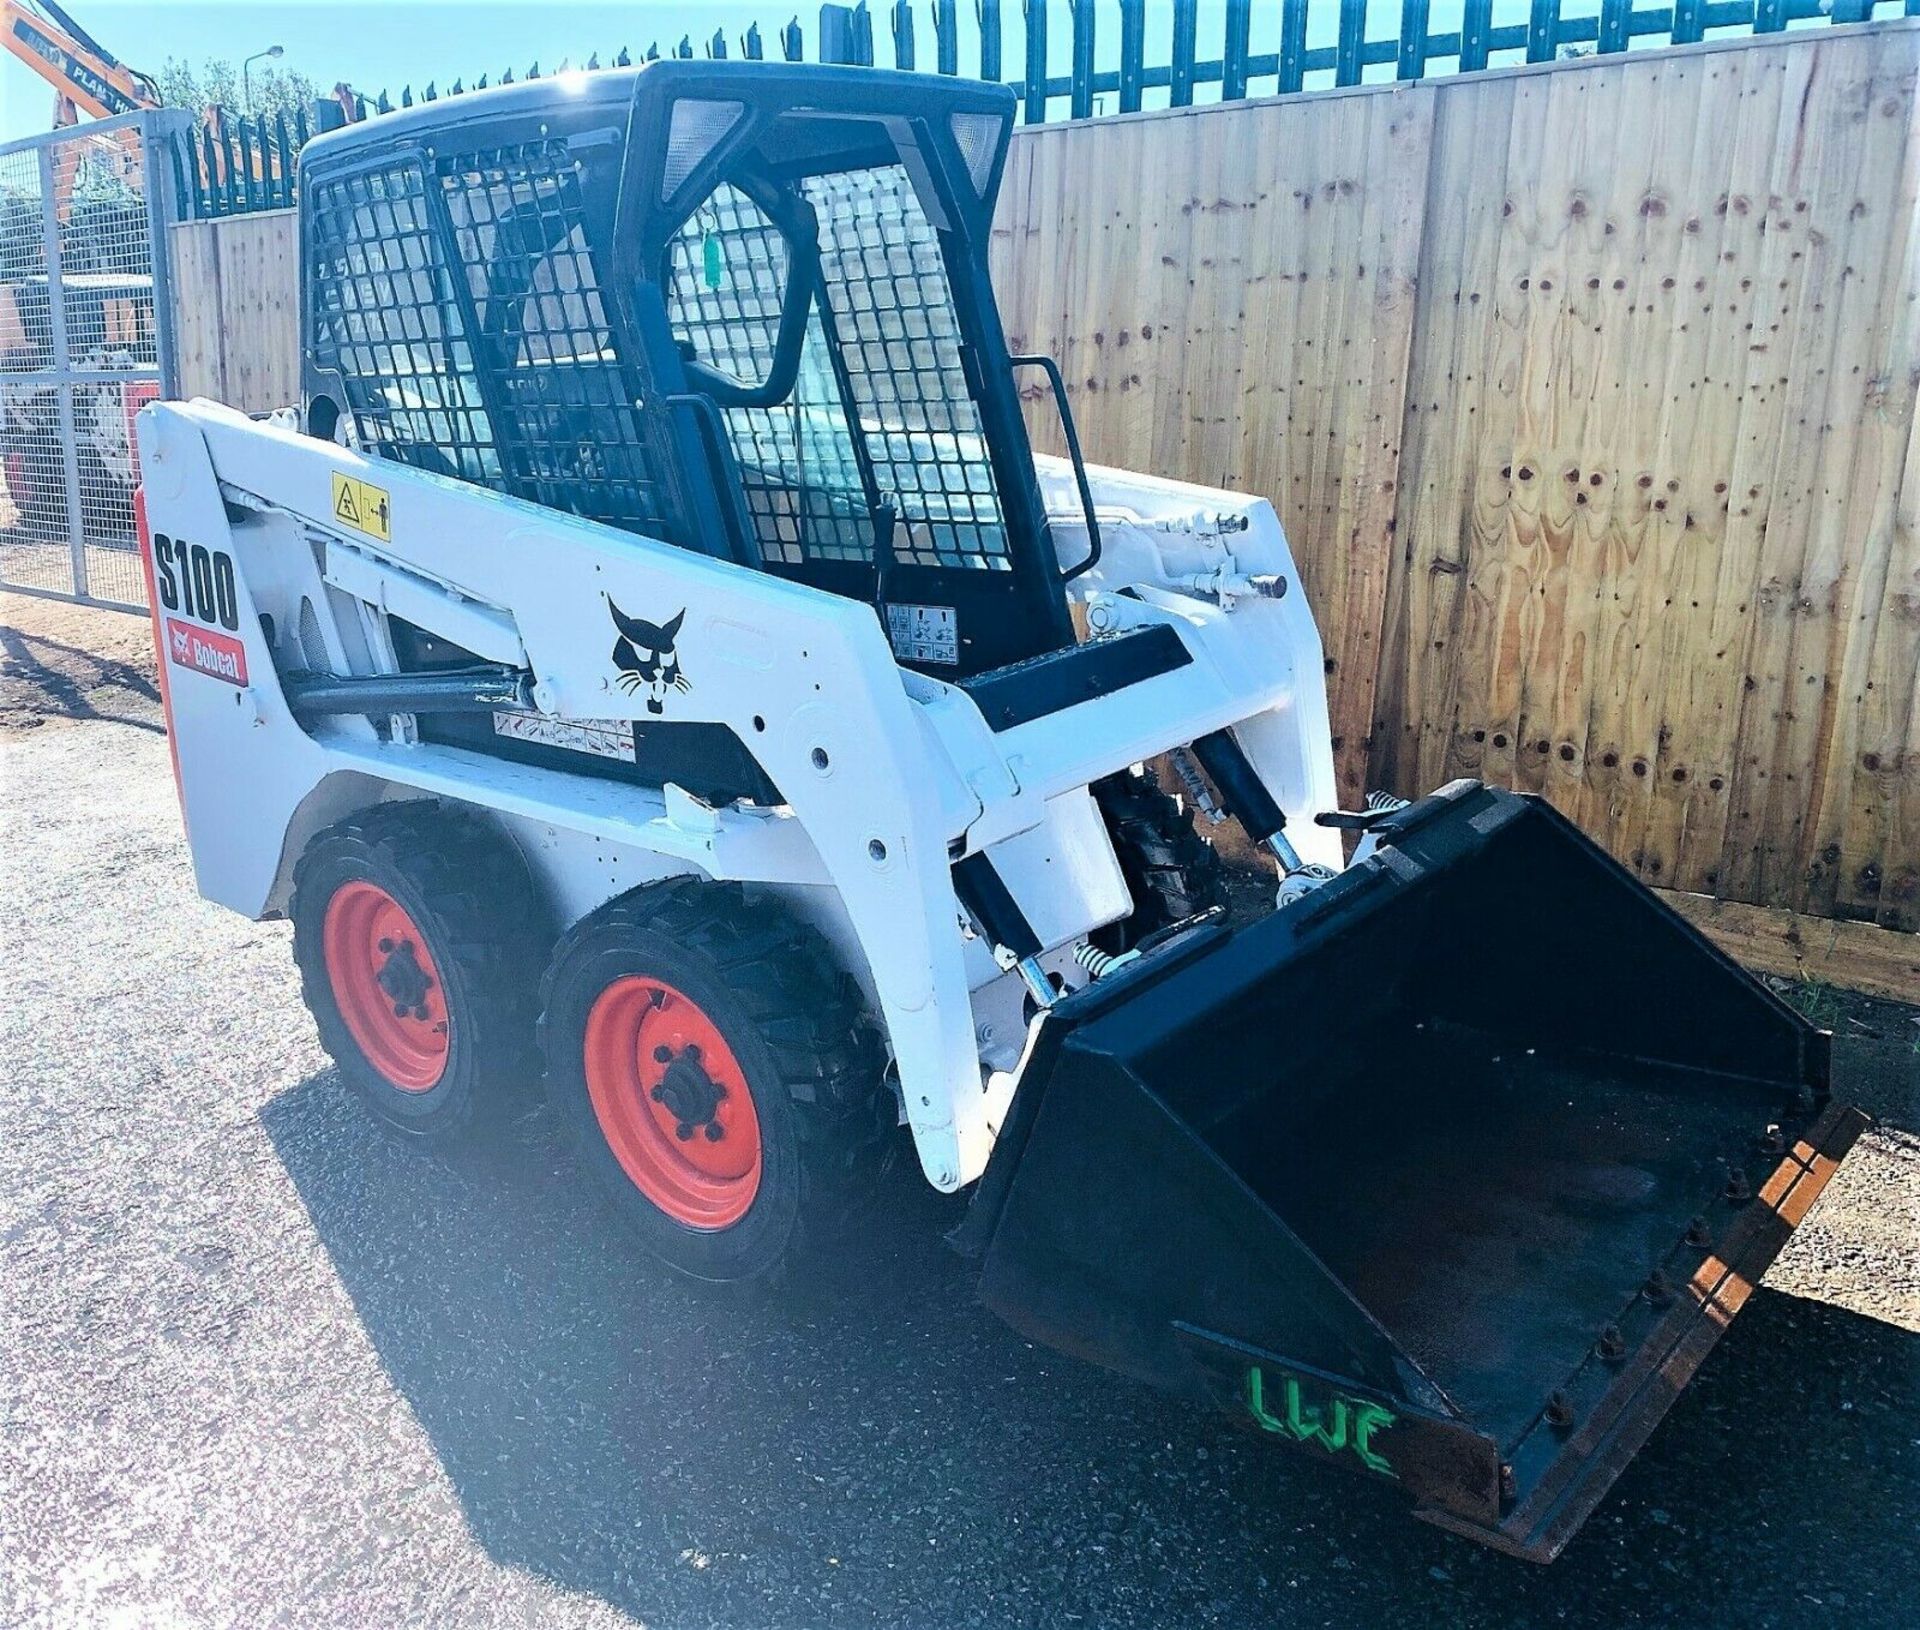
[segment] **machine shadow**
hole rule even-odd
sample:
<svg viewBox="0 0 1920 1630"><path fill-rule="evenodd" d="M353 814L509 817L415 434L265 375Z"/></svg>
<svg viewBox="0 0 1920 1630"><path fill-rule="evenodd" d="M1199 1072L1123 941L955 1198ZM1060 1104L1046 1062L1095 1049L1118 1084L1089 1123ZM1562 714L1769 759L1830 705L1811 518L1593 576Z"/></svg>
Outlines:
<svg viewBox="0 0 1920 1630"><path fill-rule="evenodd" d="M594 1595L646 1622L915 1622L963 1592L969 1622L1273 1623L1280 1608L1338 1622L1602 1623L1766 1620L1825 1590L1846 1599L1854 1624L1882 1622L1865 1580L1882 1580L1889 1615L1915 1569L1901 1541L1920 1519L1920 1464L1910 1420L1920 1381L1920 1337L1830 1306L1763 1291L1561 1562L1548 1570L1509 1560L1415 1522L1394 1489L1313 1463L1017 1338L975 1302L972 1271L941 1239L961 1207L925 1187L903 1148L868 1231L805 1292L758 1299L719 1297L681 1284L632 1249L575 1168L544 1105L457 1155L407 1150L369 1123L329 1071L302 1081L265 1107L261 1119L385 1367L430 1438L476 1537L494 1561Z"/></svg>
<svg viewBox="0 0 1920 1630"><path fill-rule="evenodd" d="M132 708L105 710L96 704L95 696L119 693L158 710L161 699L154 681L133 664L83 650L65 642L22 631L0 621L0 650L15 666L13 678L26 694L24 700L34 711L58 714L77 719L117 722L162 735L166 728L157 716L143 716Z"/></svg>

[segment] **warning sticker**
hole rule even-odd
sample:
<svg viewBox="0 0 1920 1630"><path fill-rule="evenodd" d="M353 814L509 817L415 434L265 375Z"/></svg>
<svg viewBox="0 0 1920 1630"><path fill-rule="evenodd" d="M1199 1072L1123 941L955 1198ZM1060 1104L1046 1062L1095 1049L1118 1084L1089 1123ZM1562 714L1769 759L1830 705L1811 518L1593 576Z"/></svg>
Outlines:
<svg viewBox="0 0 1920 1630"><path fill-rule="evenodd" d="M386 490L337 471L332 473L332 515L335 520L381 542L391 541L389 495Z"/></svg>

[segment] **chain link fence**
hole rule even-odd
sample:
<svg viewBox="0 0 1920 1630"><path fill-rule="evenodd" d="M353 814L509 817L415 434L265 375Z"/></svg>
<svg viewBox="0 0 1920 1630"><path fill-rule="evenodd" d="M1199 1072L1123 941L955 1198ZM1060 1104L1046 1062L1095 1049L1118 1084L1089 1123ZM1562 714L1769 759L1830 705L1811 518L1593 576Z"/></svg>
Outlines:
<svg viewBox="0 0 1920 1630"><path fill-rule="evenodd" d="M142 405L172 391L174 372L171 307L166 292L166 229L174 211L165 158L181 115L141 113L0 145L0 588L144 611L146 598L135 539L132 498L139 471L133 419Z"/></svg>

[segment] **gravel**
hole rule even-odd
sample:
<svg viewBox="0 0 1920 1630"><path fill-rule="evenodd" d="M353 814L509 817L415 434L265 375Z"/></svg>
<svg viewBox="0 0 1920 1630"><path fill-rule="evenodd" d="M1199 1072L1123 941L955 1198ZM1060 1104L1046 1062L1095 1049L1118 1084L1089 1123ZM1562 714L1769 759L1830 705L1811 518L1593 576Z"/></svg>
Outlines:
<svg viewBox="0 0 1920 1630"><path fill-rule="evenodd" d="M397 1147L347 1101L298 1002L284 926L248 924L196 898L162 738L149 727L97 719L0 740L0 1622L10 1625L792 1625L1907 1624L1920 1593L1920 1137L1920 1061L1899 1011L1842 1039L1842 1072L1881 1119L1794 1247L1562 1561L1547 1570L1511 1561L1413 1522L1393 1489L1310 1464L1013 1335L974 1303L969 1271L940 1241L956 1210L900 1164L871 1237L824 1281L776 1303L710 1298L668 1279L614 1234L539 1103L485 1143L448 1155Z"/></svg>

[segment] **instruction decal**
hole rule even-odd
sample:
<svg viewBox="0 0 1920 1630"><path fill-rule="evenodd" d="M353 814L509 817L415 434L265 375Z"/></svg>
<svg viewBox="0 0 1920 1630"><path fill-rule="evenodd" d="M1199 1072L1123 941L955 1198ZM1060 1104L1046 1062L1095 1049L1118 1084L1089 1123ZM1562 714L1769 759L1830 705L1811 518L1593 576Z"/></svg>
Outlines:
<svg viewBox="0 0 1920 1630"><path fill-rule="evenodd" d="M890 603L885 608L888 634L896 657L903 660L958 666L959 660L957 612L954 607Z"/></svg>
<svg viewBox="0 0 1920 1630"><path fill-rule="evenodd" d="M681 669L676 640L685 617L684 608L662 625L625 614L608 598L608 609L619 634L612 652L613 665L618 671L615 683L628 694L645 694L647 711L654 715L664 714L666 698L670 691L688 692L692 686Z"/></svg>
<svg viewBox="0 0 1920 1630"><path fill-rule="evenodd" d="M334 520L380 542L391 542L390 495L386 490L335 470L332 474L332 515Z"/></svg>

